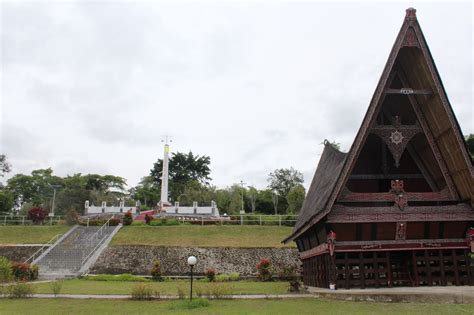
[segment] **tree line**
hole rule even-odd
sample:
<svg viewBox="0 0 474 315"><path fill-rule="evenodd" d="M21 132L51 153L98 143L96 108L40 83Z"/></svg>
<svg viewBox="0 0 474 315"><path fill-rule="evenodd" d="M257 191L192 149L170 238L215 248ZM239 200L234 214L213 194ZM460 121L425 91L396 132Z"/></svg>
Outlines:
<svg viewBox="0 0 474 315"><path fill-rule="evenodd" d="M16 174L9 179L5 186L0 186L0 213L10 213L17 211L21 214L26 214L29 209L39 206L51 212L54 198L54 212L59 215L64 214L69 210L74 210L79 213L83 213L85 200L89 200L91 204L100 205L104 200L109 205L118 205L122 199L126 206L132 206L139 200L144 210L154 208L160 200L161 182L163 161L159 158L151 169L148 175L143 177L137 186L127 189L126 179L113 175L83 174L79 173L62 177L54 175L52 168L33 170L30 175ZM237 183L221 188L211 185L210 157L178 152L171 155L169 162L169 194L168 198L172 203L177 202L184 206L196 201L201 205L210 205L212 200L216 201L221 213L238 214L242 207L248 212L270 214L296 214L301 207L305 196L305 190L303 186L303 175L298 171L292 168L275 170L268 175L268 187L260 190L250 186L244 187ZM11 171L11 167L5 155L0 155L0 178Z"/></svg>

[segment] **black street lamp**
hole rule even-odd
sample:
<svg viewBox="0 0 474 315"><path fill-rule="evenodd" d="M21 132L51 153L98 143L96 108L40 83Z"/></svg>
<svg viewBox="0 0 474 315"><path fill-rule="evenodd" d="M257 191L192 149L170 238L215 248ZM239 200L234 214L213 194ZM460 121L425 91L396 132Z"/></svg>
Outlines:
<svg viewBox="0 0 474 315"><path fill-rule="evenodd" d="M192 295L193 277L193 268L197 261L197 258L194 256L189 256L187 262L190 267L191 274L190 283L190 300L192 300Z"/></svg>

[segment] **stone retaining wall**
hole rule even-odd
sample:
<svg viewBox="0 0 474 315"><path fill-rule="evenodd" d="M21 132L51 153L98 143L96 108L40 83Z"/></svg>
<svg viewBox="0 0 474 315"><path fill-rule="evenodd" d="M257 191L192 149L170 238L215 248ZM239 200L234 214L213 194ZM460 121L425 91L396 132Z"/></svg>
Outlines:
<svg viewBox="0 0 474 315"><path fill-rule="evenodd" d="M0 245L0 256L3 256L7 258L12 261L15 261L22 262L26 260L33 254L43 246L33 245Z"/></svg>
<svg viewBox="0 0 474 315"><path fill-rule="evenodd" d="M300 262L297 249L293 248L199 248L177 247L137 246L111 246L104 250L96 262L91 269L91 273L97 274L106 273L111 274L130 273L142 275L147 275L152 267L153 259L159 259L162 267L162 271L164 275L186 275L189 271L189 267L186 262L188 257L191 255L197 256L198 261L194 269L197 274L204 274L208 268L213 268L219 273L239 272L241 276L251 276L256 274L256 265L261 258L267 258L273 263L275 275L285 266L296 266L299 270Z"/></svg>

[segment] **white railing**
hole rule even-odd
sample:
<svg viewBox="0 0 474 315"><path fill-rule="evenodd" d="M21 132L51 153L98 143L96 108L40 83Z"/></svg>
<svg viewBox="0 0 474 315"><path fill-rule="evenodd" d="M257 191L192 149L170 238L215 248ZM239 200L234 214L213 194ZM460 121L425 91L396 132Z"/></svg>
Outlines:
<svg viewBox="0 0 474 315"><path fill-rule="evenodd" d="M103 234L105 229L109 226L110 220L114 217L111 217L92 235L87 239L88 242L92 242L94 239L98 239ZM87 226L89 226L88 224Z"/></svg>
<svg viewBox="0 0 474 315"><path fill-rule="evenodd" d="M88 241L91 242L93 238L99 239L97 238L100 237L102 238L99 241L94 247L82 260L81 265L85 265L84 264L95 252L103 243L107 238L110 234L107 234L105 236L101 236L105 233L103 232L105 228L109 227L109 221L113 218L110 218L100 229L89 238Z"/></svg>
<svg viewBox="0 0 474 315"><path fill-rule="evenodd" d="M23 262L25 263L29 263L33 262L36 258L42 255L45 250L51 246L60 238L61 234L57 234L52 238L45 244L28 258L28 259Z"/></svg>
<svg viewBox="0 0 474 315"><path fill-rule="evenodd" d="M28 219L27 216L10 216L6 215L0 217L0 225L30 225L34 224L33 221ZM51 217L45 218L45 219L42 224L43 225L56 225L60 224L61 220L61 216L54 216L56 217Z"/></svg>
<svg viewBox="0 0 474 315"><path fill-rule="evenodd" d="M231 225L255 225L292 226L296 223L297 215L260 215L245 214L241 215L237 215L221 216L218 218L212 218L208 216L190 215L176 215L172 217L183 223L188 222L188 223L204 225L212 224ZM171 217L167 217L168 219Z"/></svg>

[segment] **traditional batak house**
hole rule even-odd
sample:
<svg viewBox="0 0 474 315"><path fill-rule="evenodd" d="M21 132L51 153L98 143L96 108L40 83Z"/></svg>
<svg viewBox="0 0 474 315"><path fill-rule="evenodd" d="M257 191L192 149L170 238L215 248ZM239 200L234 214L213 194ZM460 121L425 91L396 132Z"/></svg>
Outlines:
<svg viewBox="0 0 474 315"><path fill-rule="evenodd" d="M435 285L474 285L474 181L473 162L417 19L415 8L406 10L406 16L359 131L349 152L344 154L326 141L324 150L293 232L284 242L296 241L303 264L303 282L307 286L350 288Z"/></svg>

